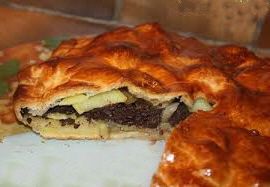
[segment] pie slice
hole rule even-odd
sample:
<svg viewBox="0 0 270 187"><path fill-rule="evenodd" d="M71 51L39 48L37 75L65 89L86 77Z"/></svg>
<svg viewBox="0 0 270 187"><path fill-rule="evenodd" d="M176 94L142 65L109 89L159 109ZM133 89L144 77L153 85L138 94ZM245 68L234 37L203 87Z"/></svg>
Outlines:
<svg viewBox="0 0 270 187"><path fill-rule="evenodd" d="M177 54L181 49L177 40L183 40L174 35L166 34L157 24L147 24L132 28L123 27L93 38L85 38L73 39L62 43L59 48L54 51L51 59L43 63L29 67L19 73L19 85L14 97L15 111L18 119L46 138L53 138L66 139L70 138L79 139L97 139L137 137L153 139L160 139L165 137L175 125L184 119L192 112L194 100L198 97L198 106L208 110L213 109L213 103L208 102L205 95L201 93L199 84L193 88L180 71L181 69L198 64L210 63L202 60L200 56L192 57ZM194 46L207 50L204 45L191 39ZM192 90L193 94L188 94Z"/></svg>
<svg viewBox="0 0 270 187"><path fill-rule="evenodd" d="M140 138L159 139L164 138L174 126L190 114L192 107L191 98L187 95L185 90L179 90L175 84L186 86L170 69L170 65L163 64L157 61L162 61L159 48L151 48L155 43L166 44L170 40L157 25L144 25L134 29L126 28L121 28L94 38L83 38L70 40L62 43L59 48L55 50L51 59L41 64L32 66L19 73L19 86L15 95L15 111L18 119L38 133L47 138L70 139L99 139L136 137ZM156 30L157 40L149 40L148 44L141 42L147 38L151 39L154 30ZM206 105L206 110L212 109L212 106L201 98ZM139 44L136 40L140 40Z"/></svg>

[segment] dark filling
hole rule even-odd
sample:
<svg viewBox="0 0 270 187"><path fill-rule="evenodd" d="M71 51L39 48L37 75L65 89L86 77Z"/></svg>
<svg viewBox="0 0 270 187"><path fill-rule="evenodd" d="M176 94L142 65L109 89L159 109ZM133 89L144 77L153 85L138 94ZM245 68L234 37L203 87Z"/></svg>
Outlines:
<svg viewBox="0 0 270 187"><path fill-rule="evenodd" d="M31 118L27 118L27 121L30 125L32 121L32 119Z"/></svg>
<svg viewBox="0 0 270 187"><path fill-rule="evenodd" d="M125 103L119 103L91 110L82 114L86 117L88 121L95 120L100 120L111 121L123 125L129 126L134 125L138 127L151 128L156 128L161 122L162 113L164 108L160 108L160 106L153 106L153 104L145 100L141 99L137 99L135 102L127 104ZM188 117L190 114L186 105L178 100L175 101L180 103L179 104L177 109L168 120L172 127L176 125L181 121ZM72 106L56 106L50 109L42 116L46 118L49 113L60 113L69 115L72 114L80 115L76 111ZM74 128L78 128L80 125L76 124L74 119L69 118L67 119L60 120L62 126L69 125L74 125ZM23 116L29 114L29 110L26 108L21 109L21 113Z"/></svg>
<svg viewBox="0 0 270 187"><path fill-rule="evenodd" d="M44 117L48 117L46 116L50 113L59 113L68 115L73 114L74 114L78 115L77 111L71 106L56 106L52 108L51 108L45 113L43 115Z"/></svg>
<svg viewBox="0 0 270 187"><path fill-rule="evenodd" d="M80 125L76 123L75 124L75 120L70 118L66 119L62 119L60 120L61 126L72 125L73 125L76 130Z"/></svg>
<svg viewBox="0 0 270 187"><path fill-rule="evenodd" d="M128 104L122 103L120 103L99 108L94 109L83 114L88 120L89 121L93 119L96 120L102 120L111 121L124 125L129 125L127 126L135 125L139 127L151 128L155 128L160 124L161 120L161 115L163 110L164 109L153 106L150 102L148 102L142 99L138 99L133 103Z"/></svg>
<svg viewBox="0 0 270 187"><path fill-rule="evenodd" d="M27 108L22 108L20 112L23 117L29 114L29 109Z"/></svg>
<svg viewBox="0 0 270 187"><path fill-rule="evenodd" d="M190 114L190 113L187 106L182 102L180 102L178 106L176 111L172 114L168 120L169 123L173 126L177 125L180 121L182 121L187 118Z"/></svg>
<svg viewBox="0 0 270 187"><path fill-rule="evenodd" d="M61 119L60 121L62 126L71 125L73 125L75 122L75 120L70 118L66 119Z"/></svg>

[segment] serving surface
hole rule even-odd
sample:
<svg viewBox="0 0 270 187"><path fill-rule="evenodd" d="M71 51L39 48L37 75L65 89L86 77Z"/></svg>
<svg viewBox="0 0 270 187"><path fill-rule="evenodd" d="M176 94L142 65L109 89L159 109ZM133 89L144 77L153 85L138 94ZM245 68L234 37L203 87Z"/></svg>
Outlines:
<svg viewBox="0 0 270 187"><path fill-rule="evenodd" d="M26 133L6 138L4 142L0 144L0 148L1 158L0 163L1 167L0 172L0 186L7 187L38 187L36 186L53 187L67 186L70 187L87 187L91 186L98 187L146 187L150 185L151 177L158 164L164 145L164 141L153 144L148 141L129 139L123 140L101 141L91 140L93 141L73 140L62 141L58 140L45 140L33 133Z"/></svg>

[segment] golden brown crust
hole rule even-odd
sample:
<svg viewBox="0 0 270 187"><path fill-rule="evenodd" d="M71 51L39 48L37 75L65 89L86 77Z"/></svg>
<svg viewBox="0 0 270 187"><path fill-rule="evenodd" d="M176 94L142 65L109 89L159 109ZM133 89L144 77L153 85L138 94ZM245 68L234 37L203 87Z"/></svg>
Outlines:
<svg viewBox="0 0 270 187"><path fill-rule="evenodd" d="M50 61L44 63L27 69L19 74L20 85L15 97L17 108L20 108L20 103L29 104L34 103L35 107L43 107L41 103L38 106L38 102L49 103L57 98L69 94L73 94L74 90L81 92L86 91L99 92L121 86L127 85L134 88L134 92L139 92L144 91L146 95L150 93L167 95L176 92L179 96L179 92L188 91L196 88L191 88L188 82L193 81L193 74L196 74L192 67L187 69L191 71L190 76L190 81L183 77L182 68L175 69L174 66L187 68L187 60L191 61L193 65L195 64L209 63L208 69L213 69L212 65L208 62L199 59L202 57L190 58L177 52L181 50L174 38L167 34L156 25L143 25L134 29L126 28L122 28L97 37L87 44L85 44L85 39L72 40L61 45L54 53L54 58ZM203 44L195 42L200 48L205 48ZM63 90L72 90L70 92L63 95ZM196 84L196 87L208 87L201 84ZM223 78L221 72L217 72L219 77ZM175 61L175 57L179 57L179 60Z"/></svg>
<svg viewBox="0 0 270 187"><path fill-rule="evenodd" d="M203 113L192 116L174 130L167 142L165 150L158 171L153 178L152 187L165 186L205 186L209 187L224 186L270 186L270 159L269 155L270 145L270 137L261 136L257 130L247 130L236 126L239 126L221 115L211 115Z"/></svg>

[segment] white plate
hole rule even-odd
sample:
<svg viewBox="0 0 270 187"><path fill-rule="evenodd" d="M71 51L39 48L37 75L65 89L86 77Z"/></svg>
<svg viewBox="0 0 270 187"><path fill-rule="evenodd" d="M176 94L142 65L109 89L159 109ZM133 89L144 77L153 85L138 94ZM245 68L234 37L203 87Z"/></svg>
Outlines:
<svg viewBox="0 0 270 187"><path fill-rule="evenodd" d="M163 141L156 142L155 144L149 141L128 139L124 140L98 141L91 141L87 140L83 141L75 141L45 140L32 133L27 133L6 138L3 143L0 143L0 187L92 187L145 187L150 185L151 178L158 165L164 145Z"/></svg>

